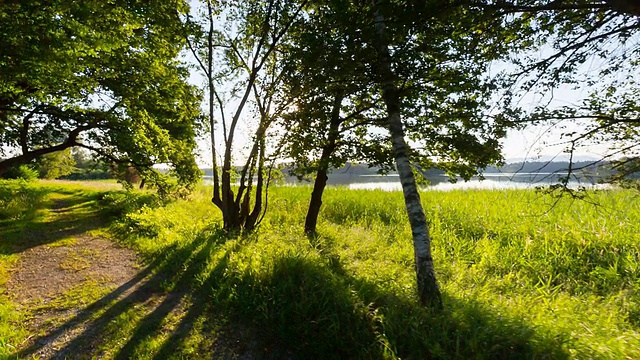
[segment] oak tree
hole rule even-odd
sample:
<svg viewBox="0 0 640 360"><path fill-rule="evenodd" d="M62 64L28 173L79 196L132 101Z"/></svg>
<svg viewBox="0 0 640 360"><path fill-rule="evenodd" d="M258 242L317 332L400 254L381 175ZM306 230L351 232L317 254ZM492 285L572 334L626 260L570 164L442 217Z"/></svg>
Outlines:
<svg viewBox="0 0 640 360"><path fill-rule="evenodd" d="M152 166L158 163L169 163L182 183L193 184L199 177L194 155L196 133L199 126L199 93L187 83L188 70L177 58L184 45L184 33L187 29L178 15L188 11L188 4L181 0L168 0L145 2L119 0L115 1L20 1L2 2L0 9L0 144L15 151L3 154L6 158L0 161L0 174L17 165L30 162L41 156L73 147L80 147L91 150L107 161L135 166L142 172L154 173Z"/></svg>

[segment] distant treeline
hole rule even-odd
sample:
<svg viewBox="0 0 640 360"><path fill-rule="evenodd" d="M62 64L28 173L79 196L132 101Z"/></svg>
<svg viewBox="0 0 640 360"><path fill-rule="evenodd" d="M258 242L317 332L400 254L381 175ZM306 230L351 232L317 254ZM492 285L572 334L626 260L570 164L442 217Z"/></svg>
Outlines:
<svg viewBox="0 0 640 360"><path fill-rule="evenodd" d="M552 173L563 174L571 170L575 176L604 177L610 176L616 173L611 163L606 161L583 161L575 162L571 164L567 161L534 161L530 162L516 162L506 164L500 167L490 166L481 171L486 174L505 173ZM365 164L348 164L340 168L330 170L334 174L341 174L353 176L366 175L373 175L380 174L380 168L376 167L371 167ZM445 175L445 172L436 168L431 168L423 172L427 177ZM280 169L285 177L291 176L293 168L284 166ZM203 171L205 176L212 176L212 168L204 168Z"/></svg>
<svg viewBox="0 0 640 360"><path fill-rule="evenodd" d="M485 169L483 173L566 173L570 171L576 175L593 176L609 176L615 174L610 162L582 161L570 163L567 161L558 162L540 161L522 162L510 163L498 168L492 166Z"/></svg>
<svg viewBox="0 0 640 360"><path fill-rule="evenodd" d="M66 150L50 153L42 156L38 159L30 163L21 165L10 170L2 175L2 178L19 178L28 180L37 178L48 179L86 180L110 179L117 176L112 166L100 160L90 156L90 154L80 149L66 149Z"/></svg>

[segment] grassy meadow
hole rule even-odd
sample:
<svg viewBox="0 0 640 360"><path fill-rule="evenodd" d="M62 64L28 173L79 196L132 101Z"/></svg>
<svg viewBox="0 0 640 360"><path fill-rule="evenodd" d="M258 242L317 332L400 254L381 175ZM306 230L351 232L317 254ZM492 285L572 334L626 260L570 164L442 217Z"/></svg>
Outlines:
<svg viewBox="0 0 640 360"><path fill-rule="evenodd" d="M210 202L209 188L199 188L188 200L162 201L149 192L128 192L69 184L0 182L0 229L15 229L39 223L43 206L54 195L65 191L90 203L106 221L104 227L95 230L136 251L143 259L149 286L156 292L174 294L180 301L164 302L152 311L104 300L108 294L74 289L64 306L90 306L101 301L105 304L91 316L110 319L93 327L102 337L97 352L107 358L165 359L170 358L225 358L219 339L233 337L271 358L437 359L563 359L640 359L640 194L630 191L612 190L589 193L586 200L559 199L531 190L423 192L421 196L431 229L436 269L446 308L436 314L417 306L414 282L412 242L401 193L367 190L327 189L315 238L302 235L310 187L275 187L270 190L268 215L257 231L249 234L227 234L220 230L221 214ZM0 356L21 357L20 346L30 334L21 325L33 309L19 308L0 295ZM18 233L4 230L0 242L0 291L20 253Z"/></svg>

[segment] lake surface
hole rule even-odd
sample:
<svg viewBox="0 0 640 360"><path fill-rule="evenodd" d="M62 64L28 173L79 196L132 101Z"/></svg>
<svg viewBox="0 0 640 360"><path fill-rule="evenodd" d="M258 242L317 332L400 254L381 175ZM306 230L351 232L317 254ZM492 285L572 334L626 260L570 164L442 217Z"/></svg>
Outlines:
<svg viewBox="0 0 640 360"><path fill-rule="evenodd" d="M541 173L518 173L516 174L504 173L498 174L484 174L485 179L474 178L468 181L460 179L452 183L448 176L432 176L428 178L430 184L420 186L423 190L446 191L461 189L531 189L542 186L547 186L559 183L563 174ZM402 189L399 179L397 174L383 176L377 175L369 175L359 176L355 178L352 177L350 182L341 184L341 179L334 179L336 185L345 185L352 189L381 189L389 191L397 191ZM599 188L604 185L597 184L598 180L584 178L574 180L569 182L569 187L576 188L580 186Z"/></svg>
<svg viewBox="0 0 640 360"><path fill-rule="evenodd" d="M447 191L461 189L532 189L542 186L547 186L559 183L560 179L565 174L553 173L492 173L484 175L485 179L474 178L469 181L459 180L453 184L447 176L432 176L428 178L430 185L420 185L422 190ZM328 186L343 186L353 189L380 189L388 191L400 191L402 188L397 174L379 175L361 175L342 173L329 174ZM589 188L605 188L609 185L598 184L598 177L583 177L570 181L568 185L571 189L583 186ZM312 186L314 182L306 181L299 182L296 177L286 177L285 184L292 186ZM211 184L211 177L204 177L205 184Z"/></svg>

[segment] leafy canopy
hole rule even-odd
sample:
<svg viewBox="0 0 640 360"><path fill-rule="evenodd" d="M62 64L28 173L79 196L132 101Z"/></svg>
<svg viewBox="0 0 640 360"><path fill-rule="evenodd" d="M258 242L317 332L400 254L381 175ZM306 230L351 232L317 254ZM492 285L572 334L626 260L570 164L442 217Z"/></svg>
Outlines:
<svg viewBox="0 0 640 360"><path fill-rule="evenodd" d="M188 11L187 3L181 0L143 1L96 1L54 1L4 2L0 7L0 46L3 50L0 63L0 142L4 147L19 148L23 154L0 162L0 169L26 162L52 151L78 146L92 150L109 162L128 163L150 173L153 163L170 163L182 181L187 183L194 182L199 175L194 159L195 137L199 124L199 95L196 89L187 84L188 70L176 59L183 47L186 28L178 14Z"/></svg>

